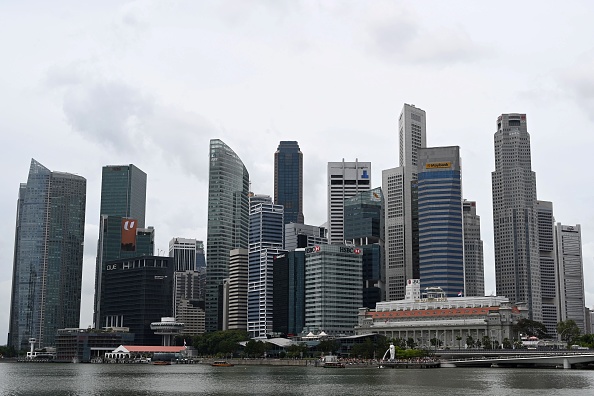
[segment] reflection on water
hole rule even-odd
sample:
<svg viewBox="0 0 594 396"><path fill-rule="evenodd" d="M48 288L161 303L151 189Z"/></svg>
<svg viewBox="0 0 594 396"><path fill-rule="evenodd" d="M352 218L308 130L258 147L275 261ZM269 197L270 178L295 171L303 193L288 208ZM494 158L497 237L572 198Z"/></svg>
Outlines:
<svg viewBox="0 0 594 396"><path fill-rule="evenodd" d="M368 368L327 369L312 367L256 367L238 366L226 368L217 368L204 365L174 365L168 366L97 364L46 364L2 363L0 367L0 396L41 395L90 395L94 396L169 395L296 395L313 396L373 395L429 395L433 396L474 395L540 395L585 395L594 394L594 372L590 371L551 369L507 369L501 368L481 369L467 368L403 370Z"/></svg>

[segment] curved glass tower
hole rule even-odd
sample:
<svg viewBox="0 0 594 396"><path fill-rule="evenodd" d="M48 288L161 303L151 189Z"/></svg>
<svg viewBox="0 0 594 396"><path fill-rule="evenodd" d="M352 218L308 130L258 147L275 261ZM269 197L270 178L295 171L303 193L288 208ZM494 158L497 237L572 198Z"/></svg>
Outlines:
<svg viewBox="0 0 594 396"><path fill-rule="evenodd" d="M248 249L249 201L249 173L239 157L225 143L218 139L211 139L210 144L208 214L207 237L207 274L206 278L205 325L207 332L222 329L222 299L218 290L222 287L223 280L229 277L229 259L231 250L239 248Z"/></svg>

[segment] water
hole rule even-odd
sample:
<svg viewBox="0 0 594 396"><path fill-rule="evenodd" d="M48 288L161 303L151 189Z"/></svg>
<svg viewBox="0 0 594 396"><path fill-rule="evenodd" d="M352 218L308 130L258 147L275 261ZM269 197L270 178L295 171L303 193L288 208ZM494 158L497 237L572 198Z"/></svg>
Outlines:
<svg viewBox="0 0 594 396"><path fill-rule="evenodd" d="M81 395L104 396L161 395L259 395L289 396L293 395L316 396L375 395L429 395L433 396L474 395L488 396L519 395L594 395L594 371L551 369L459 368L414 370L363 368L329 369L310 367L237 366L228 368L216 368L205 365L173 365L169 366L102 364L44 364L4 363L0 366L0 396L42 395Z"/></svg>

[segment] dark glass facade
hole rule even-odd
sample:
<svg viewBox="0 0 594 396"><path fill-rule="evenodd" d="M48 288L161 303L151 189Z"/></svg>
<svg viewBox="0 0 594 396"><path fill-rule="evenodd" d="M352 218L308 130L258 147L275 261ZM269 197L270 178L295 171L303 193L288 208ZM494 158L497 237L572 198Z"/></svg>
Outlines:
<svg viewBox="0 0 594 396"><path fill-rule="evenodd" d="M135 334L135 345L161 345L161 335L155 335L150 328L151 322L160 322L162 317L173 317L173 280L174 266L172 257L144 256L134 258L111 261L104 264L102 268L102 290L100 303L101 307L99 321L102 328L128 327L130 332Z"/></svg>
<svg viewBox="0 0 594 396"><path fill-rule="evenodd" d="M301 249L276 256L273 265L274 270L273 303L273 332L288 336L296 335L302 332L305 324L305 250Z"/></svg>
<svg viewBox="0 0 594 396"><path fill-rule="evenodd" d="M283 205L285 213L284 224L293 223L304 224L303 205L303 156L297 141L281 141L274 156L275 165L274 170L274 203L278 205Z"/></svg>
<svg viewBox="0 0 594 396"><path fill-rule="evenodd" d="M78 327L80 314L85 211L86 199L86 180L82 177L66 173L52 172L36 161L32 159L27 183L20 186L17 210L10 317L8 344L18 349L28 349L29 338L35 338L39 347L55 345L55 336L58 329L66 327Z"/></svg>
<svg viewBox="0 0 594 396"><path fill-rule="evenodd" d="M381 188L376 188L372 190L365 191L345 200L344 205L344 232L345 240L361 247L362 252L363 288L363 306L374 309L376 303L383 300L384 270L384 202Z"/></svg>
<svg viewBox="0 0 594 396"><path fill-rule="evenodd" d="M237 155L222 140L214 139L210 141L209 189L207 237L207 268L205 314L205 322L206 331L214 331L222 329L222 298L219 298L223 280L229 277L229 264L230 250L238 248L248 248L249 198L249 173Z"/></svg>
<svg viewBox="0 0 594 396"><path fill-rule="evenodd" d="M100 213L100 231L97 249L94 306L94 328L102 328L99 321L101 294L101 268L108 261L144 255L153 255L153 230L141 231L145 225L146 193L147 175L132 163L128 165L111 165L102 167L102 179ZM132 249L122 249L122 219L135 219L138 229L138 234L136 240L136 246ZM140 234L148 234L141 237Z"/></svg>
<svg viewBox="0 0 594 396"><path fill-rule="evenodd" d="M147 175L141 170L132 164L128 165L112 165L103 167L102 172L101 202L100 211L101 215L116 216L137 219L139 228L143 228L145 224L146 191L147 181Z"/></svg>
<svg viewBox="0 0 594 396"><path fill-rule="evenodd" d="M96 264L97 268L101 270L107 262L122 259L143 256L152 256L154 253L154 229L150 227L146 229L136 229L136 242L135 249L130 251L122 249L122 217L116 216L101 216L100 229L97 260ZM105 288L102 284L101 272L98 270L96 281L94 315L95 328L99 328L103 327L100 318L102 315L101 296Z"/></svg>

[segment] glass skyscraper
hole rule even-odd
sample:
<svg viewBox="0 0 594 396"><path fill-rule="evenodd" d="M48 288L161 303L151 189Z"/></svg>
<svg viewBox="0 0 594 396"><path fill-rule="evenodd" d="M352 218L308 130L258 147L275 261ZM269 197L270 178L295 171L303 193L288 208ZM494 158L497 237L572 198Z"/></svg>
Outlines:
<svg viewBox="0 0 594 396"><path fill-rule="evenodd" d="M376 303L383 300L385 279L383 273L384 267L384 203L382 191L379 187L371 190L362 192L344 201L344 237L346 241L360 247L362 251L363 277L363 306L374 310Z"/></svg>
<svg viewBox="0 0 594 396"><path fill-rule="evenodd" d="M76 175L51 171L33 159L31 163L27 183L20 185L17 206L17 212L8 345L14 347L18 350L27 348L31 337L36 339L36 345L42 347L55 345L55 337L58 329L68 327L78 327L80 314L84 232L86 196L86 179Z"/></svg>
<svg viewBox="0 0 594 396"><path fill-rule="evenodd" d="M292 223L304 224L303 205L303 156L297 141L281 141L274 156L274 203L278 205L283 205L285 213L285 224Z"/></svg>
<svg viewBox="0 0 594 396"><path fill-rule="evenodd" d="M210 143L209 187L207 237L207 270L205 312L206 316L206 332L222 329L222 297L222 288L223 280L229 277L229 266L230 250L238 248L248 249L249 197L249 173L239 157L225 143L218 139L212 139Z"/></svg>
<svg viewBox="0 0 594 396"><path fill-rule="evenodd" d="M422 289L429 287L441 287L448 297L464 296L465 285L464 264L464 240L462 204L461 172L459 146L424 148L419 149L418 196L419 268Z"/></svg>
<svg viewBox="0 0 594 396"><path fill-rule="evenodd" d="M248 280L248 331L251 337L263 338L272 333L273 321L273 258L283 252L283 232L284 226L282 205L275 205L270 203L258 203L250 205L249 249Z"/></svg>
<svg viewBox="0 0 594 396"><path fill-rule="evenodd" d="M94 319L95 327L99 328L102 324L101 317L102 269L109 261L146 255L153 255L154 249L154 231L151 226L145 230L146 189L147 181L147 175L132 163L128 165L114 165L104 166L102 170L102 186L101 193L99 239L97 248L94 309ZM125 233L126 220L129 220L128 224L133 224L132 238L133 244L124 247L122 243L122 237Z"/></svg>
<svg viewBox="0 0 594 396"><path fill-rule="evenodd" d="M127 165L116 165L104 166L102 170L102 182L100 211L100 215L117 216L136 219L138 222L138 227L142 229L145 225L147 175L141 170L133 164Z"/></svg>

